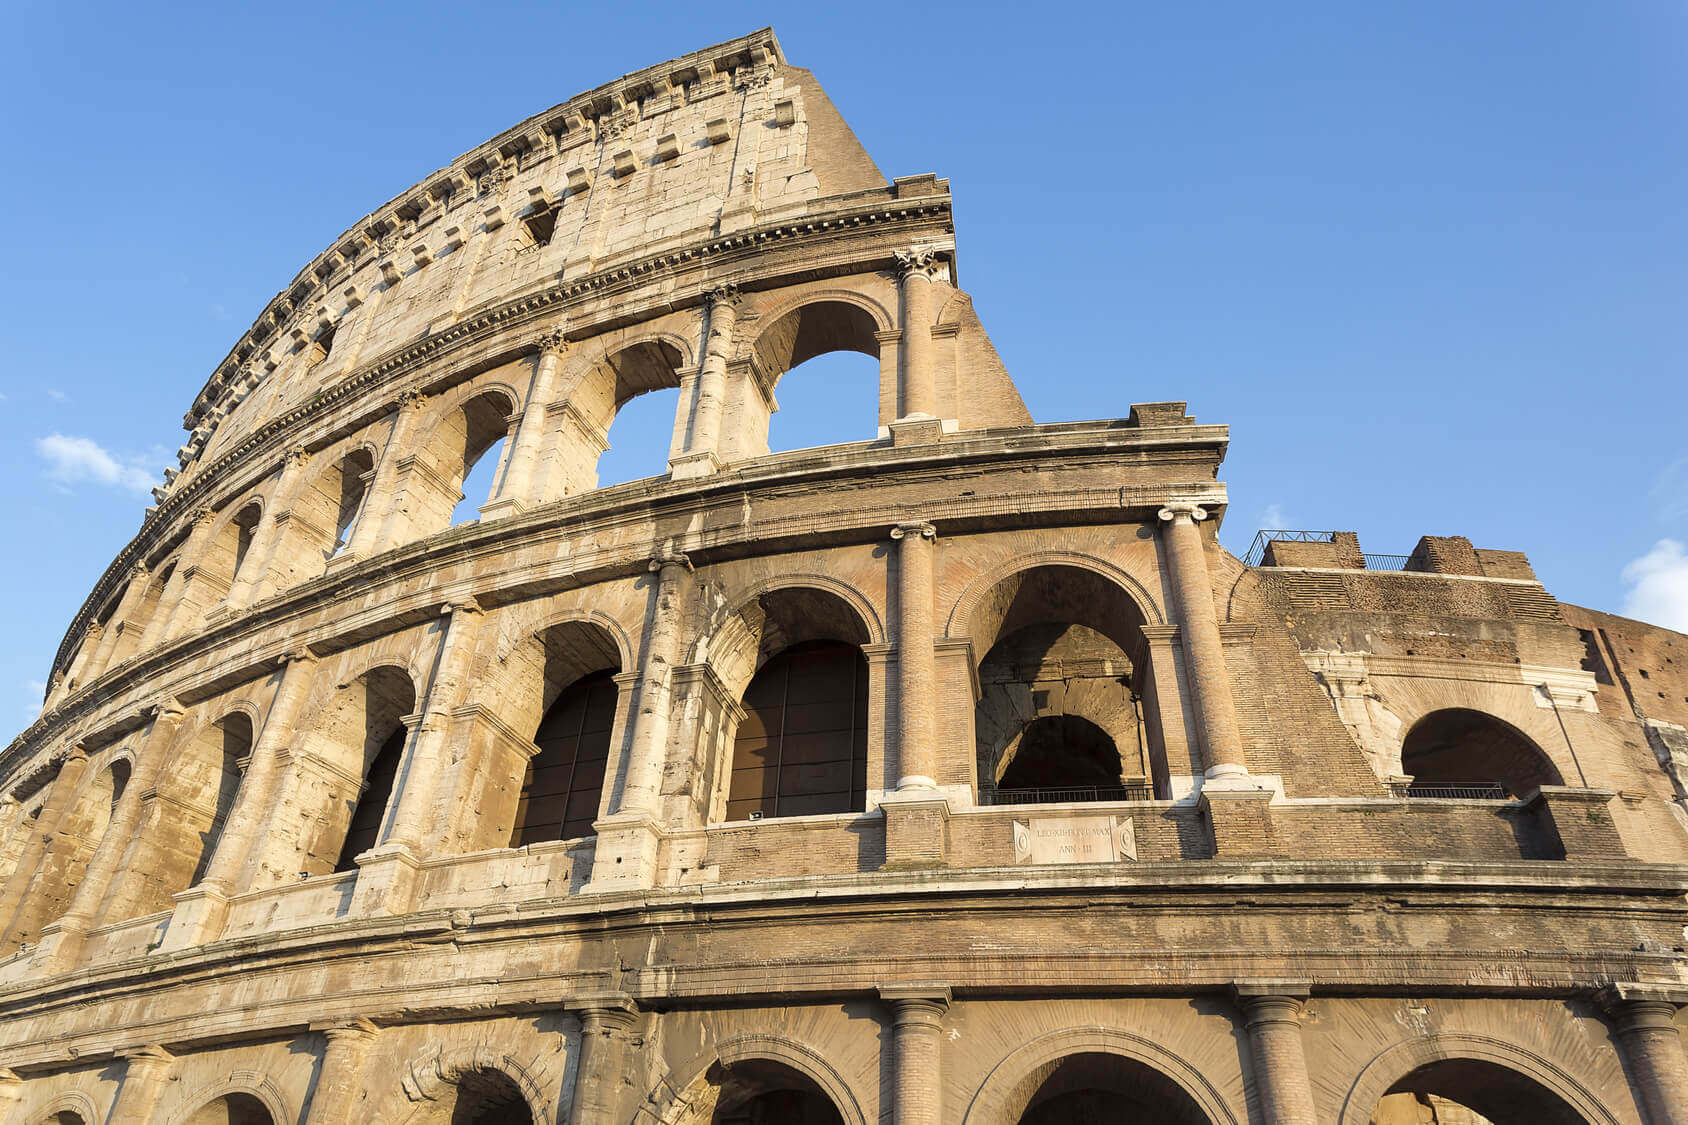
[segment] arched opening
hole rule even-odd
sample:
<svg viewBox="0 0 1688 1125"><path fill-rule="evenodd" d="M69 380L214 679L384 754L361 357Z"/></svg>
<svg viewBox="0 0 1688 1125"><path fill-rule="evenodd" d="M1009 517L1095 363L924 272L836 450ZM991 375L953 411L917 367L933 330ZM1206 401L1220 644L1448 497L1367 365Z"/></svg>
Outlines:
<svg viewBox="0 0 1688 1125"><path fill-rule="evenodd" d="M377 844L409 733L405 721L415 709L416 695L410 674L401 667L389 665L372 669L334 692L300 736L297 751L315 756L338 777L326 785L332 798L317 816L302 824L297 873L305 876L352 870L356 856ZM361 778L358 788L349 789L339 778Z"/></svg>
<svg viewBox="0 0 1688 1125"><path fill-rule="evenodd" d="M1010 792L1032 790L1073 790L1075 795L1068 799L1125 799L1121 783L1121 756L1112 738L1097 725L1080 716L1063 714L1040 717L1029 722L1003 754L996 786L999 799Z"/></svg>
<svg viewBox="0 0 1688 1125"><path fill-rule="evenodd" d="M865 807L868 747L874 706L863 647L871 634L858 611L839 595L823 589L790 586L765 593L744 604L712 640L710 657L723 684L737 690L745 714L733 734L725 803L711 811L730 820L862 811Z"/></svg>
<svg viewBox="0 0 1688 1125"><path fill-rule="evenodd" d="M1030 1095L1017 1121L1022 1125L1085 1125L1131 1121L1155 1122L1159 1125L1210 1125L1208 1117L1190 1095L1167 1075L1134 1059L1102 1052L1087 1052L1067 1056L1039 1068L1023 1085Z"/></svg>
<svg viewBox="0 0 1688 1125"><path fill-rule="evenodd" d="M434 445L437 450L436 468L444 480L457 483L458 494L448 521L448 527L478 520L478 508L490 500L504 457L510 425L509 416L513 408L507 397L497 393L486 393L470 400L442 427L443 432L435 435Z"/></svg>
<svg viewBox="0 0 1688 1125"><path fill-rule="evenodd" d="M562 415L556 461L550 469L545 494L549 496L578 493L599 487L663 474L679 446L675 432L679 405L679 369L684 362L681 352L665 339L638 342L603 358L578 376L566 397L571 408Z"/></svg>
<svg viewBox="0 0 1688 1125"><path fill-rule="evenodd" d="M755 1059L742 1061L729 1066L718 1064L708 1072L707 1081L712 1090L714 1107L709 1119L712 1125L842 1125L842 1115L821 1087L806 1075L789 1066L769 1060Z"/></svg>
<svg viewBox="0 0 1688 1125"><path fill-rule="evenodd" d="M1413 780L1406 793L1410 796L1520 797L1543 785L1563 785L1562 777L1549 758L1529 738L1508 723L1478 711L1458 708L1431 712L1414 725L1403 742L1402 769Z"/></svg>
<svg viewBox="0 0 1688 1125"><path fill-rule="evenodd" d="M129 614L118 623L119 636L106 661L106 668L113 668L137 654L141 649L143 640L149 631L156 633L163 623L158 617L163 592L173 576L177 563L173 557L154 572L147 586Z"/></svg>
<svg viewBox="0 0 1688 1125"><path fill-rule="evenodd" d="M618 693L614 670L604 669L579 678L559 695L540 723L533 740L538 750L528 762L510 845L518 848L528 843L579 838L594 834L593 823L598 817L616 713Z"/></svg>
<svg viewBox="0 0 1688 1125"><path fill-rule="evenodd" d="M42 1125L88 1125L86 1119L80 1114L72 1110L60 1110L42 1119Z"/></svg>
<svg viewBox="0 0 1688 1125"><path fill-rule="evenodd" d="M1141 799L1154 795L1150 774L1165 775L1164 759L1156 761L1142 714L1140 689L1147 680L1142 611L1123 590L1092 570L1056 564L1021 571L996 584L973 612L971 626L975 652L984 651L978 667L979 694L974 713L976 763L980 803L1005 804Z"/></svg>
<svg viewBox="0 0 1688 1125"><path fill-rule="evenodd" d="M185 1125L275 1125L274 1119L260 1099L252 1095L244 1093L231 1093L215 1100L202 1107L186 1120Z"/></svg>
<svg viewBox="0 0 1688 1125"><path fill-rule="evenodd" d="M1417 1068L1397 1081L1379 1101L1371 1116L1372 1125L1587 1125L1582 1115L1559 1096L1532 1079L1505 1066L1482 1060L1458 1058L1436 1061Z"/></svg>
<svg viewBox="0 0 1688 1125"><path fill-rule="evenodd" d="M643 392L618 404L614 418L606 434L606 445L596 465L596 486L603 487L656 476L666 472L668 461L673 452L673 432L680 401L680 390L676 387Z"/></svg>
<svg viewBox="0 0 1688 1125"><path fill-rule="evenodd" d="M192 765L197 772L215 772L210 779L215 786L208 785L197 792L215 794L208 821L201 827L196 824L190 826L200 842L198 858L187 886L197 885L205 876L235 800L245 765L252 749L253 730L250 718L240 711L226 717L214 728L209 753L196 755Z"/></svg>
<svg viewBox="0 0 1688 1125"><path fill-rule="evenodd" d="M329 475L329 507L334 513L334 535L328 554L333 555L344 549L349 542L374 474L374 457L368 450L358 449L348 454L339 462L335 472Z"/></svg>
<svg viewBox="0 0 1688 1125"><path fill-rule="evenodd" d="M865 809L868 690L866 661L857 645L819 639L788 647L767 661L752 680L742 699L745 715L736 734L726 819L739 820L861 811Z"/></svg>
<svg viewBox="0 0 1688 1125"><path fill-rule="evenodd" d="M405 726L399 725L385 738L366 771L362 789L354 804L343 843L334 868L334 872L347 872L356 868L356 857L376 845L409 732Z"/></svg>
<svg viewBox="0 0 1688 1125"><path fill-rule="evenodd" d="M232 565L229 570L229 578L231 582L240 575L241 569L248 557L258 525L262 517L262 506L253 501L237 513L231 522L233 537L233 556Z"/></svg>
<svg viewBox="0 0 1688 1125"><path fill-rule="evenodd" d="M881 414L881 351L876 320L862 307L842 301L819 301L787 313L763 329L753 348L757 377L778 394L778 420L770 421L764 434L747 433L740 456L875 439ZM763 449L755 448L759 436Z"/></svg>
<svg viewBox="0 0 1688 1125"><path fill-rule="evenodd" d="M505 1074L493 1068L478 1067L462 1071L449 1078L450 1085L419 1111L403 1119L407 1125L536 1125L536 1118L519 1085Z"/></svg>

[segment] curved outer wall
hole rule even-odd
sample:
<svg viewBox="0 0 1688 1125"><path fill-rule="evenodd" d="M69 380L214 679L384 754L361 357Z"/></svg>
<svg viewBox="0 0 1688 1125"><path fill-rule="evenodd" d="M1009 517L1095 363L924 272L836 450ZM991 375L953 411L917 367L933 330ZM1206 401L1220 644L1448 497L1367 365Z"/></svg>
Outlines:
<svg viewBox="0 0 1688 1125"><path fill-rule="evenodd" d="M274 299L192 404L180 465L65 637L42 716L0 756L0 1100L15 1121L709 1121L805 1100L819 1120L1013 1124L1082 1094L1182 1121L1363 1123L1491 1076L1535 1117L1658 1125L1688 1122L1685 769L1683 636L1556 603L1519 555L1428 536L1398 571L1368 570L1356 542L1283 543L1252 567L1217 546L1227 432L1172 403L1136 404L1122 420L1034 425L959 284L948 182L928 175L885 181L816 82L764 31L623 78L522 122L359 221ZM842 349L877 359L877 429L853 444L770 455L766 436L786 371ZM626 401L665 389L677 400L668 463L649 479L598 489L597 460ZM465 477L482 457L498 470L476 520L451 526Z"/></svg>

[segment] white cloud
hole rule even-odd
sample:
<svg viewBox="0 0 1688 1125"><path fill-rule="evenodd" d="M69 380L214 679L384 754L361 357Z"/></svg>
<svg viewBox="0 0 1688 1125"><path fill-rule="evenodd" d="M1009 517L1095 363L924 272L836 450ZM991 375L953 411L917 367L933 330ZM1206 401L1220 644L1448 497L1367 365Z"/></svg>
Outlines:
<svg viewBox="0 0 1688 1125"><path fill-rule="evenodd" d="M156 479L153 473L133 463L123 463L91 439L55 433L36 441L36 450L46 462L47 476L63 485L87 481L144 493L149 493Z"/></svg>
<svg viewBox="0 0 1688 1125"><path fill-rule="evenodd" d="M68 396L64 392L54 388L45 388L45 393L56 402L62 402L66 401Z"/></svg>
<svg viewBox="0 0 1688 1125"><path fill-rule="evenodd" d="M1625 598L1623 611L1625 615L1679 631L1688 632L1688 551L1682 542L1672 539L1661 539L1645 554L1630 562L1622 571L1622 579L1629 588Z"/></svg>
<svg viewBox="0 0 1688 1125"><path fill-rule="evenodd" d="M26 700L25 707L26 713L32 717L40 712L45 696L47 685L43 682L31 680L25 683Z"/></svg>
<svg viewBox="0 0 1688 1125"><path fill-rule="evenodd" d="M1274 503L1267 506L1260 518L1260 526L1265 529L1279 530L1285 528L1287 517L1281 504Z"/></svg>

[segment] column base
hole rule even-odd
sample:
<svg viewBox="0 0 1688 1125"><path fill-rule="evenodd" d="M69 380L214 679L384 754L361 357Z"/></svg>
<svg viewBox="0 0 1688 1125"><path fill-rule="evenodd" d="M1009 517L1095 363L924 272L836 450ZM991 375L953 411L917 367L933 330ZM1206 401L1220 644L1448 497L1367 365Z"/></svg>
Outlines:
<svg viewBox="0 0 1688 1125"><path fill-rule="evenodd" d="M489 502L478 509L479 518L484 521L512 517L525 511L526 505L518 499L511 497L498 499Z"/></svg>
<svg viewBox="0 0 1688 1125"><path fill-rule="evenodd" d="M1208 819L1215 856L1224 859L1270 858L1278 855L1278 842L1270 806L1276 790L1223 785L1214 786L1211 782L1201 788L1198 802Z"/></svg>
<svg viewBox="0 0 1688 1125"><path fill-rule="evenodd" d="M230 898L214 888L196 887L174 895L175 908L157 952L168 953L214 941L221 933L228 914Z"/></svg>
<svg viewBox="0 0 1688 1125"><path fill-rule="evenodd" d="M929 790L898 789L881 797L879 808L885 819L885 861L880 870L915 870L947 867L947 834L949 815L949 801L943 793L935 789Z"/></svg>
<svg viewBox="0 0 1688 1125"><path fill-rule="evenodd" d="M594 823L597 839L590 879L581 889L581 894L601 894L645 889L654 885L659 850L663 835L661 826L643 813L630 816L617 815Z"/></svg>
<svg viewBox="0 0 1688 1125"><path fill-rule="evenodd" d="M324 574L333 574L353 567L363 558L360 553L347 548L330 557L325 565Z"/></svg>
<svg viewBox="0 0 1688 1125"><path fill-rule="evenodd" d="M888 426L893 446L898 446L935 443L942 439L944 432L943 421L935 416L927 415L911 415L891 421Z"/></svg>
<svg viewBox="0 0 1688 1125"><path fill-rule="evenodd" d="M52 974L72 968L80 953L89 928L81 923L62 917L43 928L35 951L30 960L32 971L43 974Z"/></svg>
<svg viewBox="0 0 1688 1125"><path fill-rule="evenodd" d="M420 888L421 861L403 844L389 844L358 855L355 859L358 869L350 910L352 916L395 915L407 913L412 910Z"/></svg>
<svg viewBox="0 0 1688 1125"><path fill-rule="evenodd" d="M697 479L715 474L721 470L721 463L715 452L707 450L680 454L668 461L671 480L684 480Z"/></svg>

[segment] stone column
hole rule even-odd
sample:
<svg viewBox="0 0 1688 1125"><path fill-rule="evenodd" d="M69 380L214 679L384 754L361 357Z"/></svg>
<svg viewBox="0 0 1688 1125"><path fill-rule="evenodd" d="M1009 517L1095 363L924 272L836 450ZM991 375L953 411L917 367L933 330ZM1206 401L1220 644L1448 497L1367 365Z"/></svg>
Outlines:
<svg viewBox="0 0 1688 1125"><path fill-rule="evenodd" d="M144 794L153 790L185 713L176 700L167 700L157 706L137 757L134 771L112 811L106 828L64 915L44 929L37 965L50 972L72 967L88 931L101 924L100 909L139 824Z"/></svg>
<svg viewBox="0 0 1688 1125"><path fill-rule="evenodd" d="M108 1119L112 1122L130 1122L144 1125L152 1120L175 1060L171 1054L159 1046L148 1046L124 1054L126 1068Z"/></svg>
<svg viewBox="0 0 1688 1125"><path fill-rule="evenodd" d="M74 673L72 677L79 686L97 678L107 669L121 635L137 628L144 628L143 623L131 620L143 599L151 577L150 572L144 564L137 564L131 569L129 580L117 608L109 620L99 641L99 645L92 658L79 673Z"/></svg>
<svg viewBox="0 0 1688 1125"><path fill-rule="evenodd" d="M461 702L478 634L482 611L472 599L444 606L441 638L423 704L421 718L410 737L391 800L392 811L379 844L360 865L352 910L353 914L409 912L414 901L419 860L424 857L440 778L446 767L446 744L451 722L450 713Z"/></svg>
<svg viewBox="0 0 1688 1125"><path fill-rule="evenodd" d="M657 575L653 614L648 642L641 665L630 757L617 811L653 812L657 807L658 788L665 755L675 668L680 664L681 630L692 566L683 554L652 559L648 570Z"/></svg>
<svg viewBox="0 0 1688 1125"><path fill-rule="evenodd" d="M0 894L0 919L8 920L4 935L0 937L0 951L8 951L17 947L20 923L24 922L20 906L44 859L51 841L71 807L88 763L86 751L77 745L65 758L53 782L47 800L14 870Z"/></svg>
<svg viewBox="0 0 1688 1125"><path fill-rule="evenodd" d="M930 982L880 985L878 992L891 1011L894 1029L893 1092L892 1125L936 1125L941 1119L941 1079L940 1068L941 1020L950 1003L951 995L947 985Z"/></svg>
<svg viewBox="0 0 1688 1125"><path fill-rule="evenodd" d="M586 997L567 1006L580 1021L581 1027L574 1085L567 1118L568 1125L607 1125L618 1120L618 1092L625 1079L628 1036L637 1019L637 1012L630 999L620 996Z"/></svg>
<svg viewBox="0 0 1688 1125"><path fill-rule="evenodd" d="M1308 990L1305 982L1240 982L1233 987L1237 1005L1243 1012L1249 1035L1255 1088L1265 1125L1317 1125L1299 1018Z"/></svg>
<svg viewBox="0 0 1688 1125"><path fill-rule="evenodd" d="M727 394L727 368L742 297L734 287L724 286L712 290L708 296L707 326L703 343L703 356L699 373L697 399L686 450L671 463L670 470L675 479L688 479L707 475L719 469L721 462L722 437L721 428Z"/></svg>
<svg viewBox="0 0 1688 1125"><path fill-rule="evenodd" d="M484 518L513 514L526 506L543 501L536 477L536 468L545 436L549 406L556 395L558 382L567 348L564 331L560 329L543 336L538 342L539 350L529 390L494 498L480 510Z"/></svg>
<svg viewBox="0 0 1688 1125"><path fill-rule="evenodd" d="M378 1034L378 1028L367 1019L358 1018L347 1022L331 1024L317 1028L326 1038L326 1046L318 1079L308 1109L305 1125L349 1125L354 1120L370 1048Z"/></svg>
<svg viewBox="0 0 1688 1125"><path fill-rule="evenodd" d="M14 1071L0 1067L0 1116L4 1115L15 1107L22 1094L22 1080Z"/></svg>
<svg viewBox="0 0 1688 1125"><path fill-rule="evenodd" d="M407 454L413 441L417 423L424 406L424 396L417 391L405 391L394 404L394 419L380 459L347 548L335 560L365 558L392 545L392 528L395 522L392 510L400 462Z"/></svg>
<svg viewBox="0 0 1688 1125"><path fill-rule="evenodd" d="M286 656L281 681L258 734L247 768L204 878L198 885L175 896L176 910L164 939L163 950L170 951L215 939L220 934L227 910L227 897L240 890L246 866L260 833L272 816L280 753L292 739L299 711L309 690L317 660L308 650L301 649Z"/></svg>
<svg viewBox="0 0 1688 1125"><path fill-rule="evenodd" d="M615 812L594 824L597 837L592 874L586 890L593 892L649 886L654 877L661 827L658 821L660 783L667 749L675 669L679 666L683 642L681 632L692 568L684 554L653 558L648 569L657 575L648 638L641 655L625 765Z"/></svg>
<svg viewBox="0 0 1688 1125"><path fill-rule="evenodd" d="M932 339L931 279L935 264L935 252L929 248L896 252L900 279L901 301L901 400L899 418L937 418L935 361Z"/></svg>
<svg viewBox="0 0 1688 1125"><path fill-rule="evenodd" d="M160 597L153 621L148 626L141 639L141 648L164 642L190 631L209 606L202 606L200 599L207 580L202 573L206 550L217 515L210 508L200 508L191 515L192 528L178 557L178 561Z"/></svg>
<svg viewBox="0 0 1688 1125"><path fill-rule="evenodd" d="M1207 518L1204 510L1198 503L1174 501L1160 510L1167 561L1179 602L1181 640L1204 758L1205 773L1208 779L1246 779L1248 772L1235 712L1227 663L1215 614L1203 540L1195 522Z"/></svg>
<svg viewBox="0 0 1688 1125"><path fill-rule="evenodd" d="M898 544L898 611L896 620L897 672L896 728L898 753L897 790L936 790L933 717L935 706L935 661L933 639L934 558L935 527L929 523L916 521L897 524L889 534Z"/></svg>
<svg viewBox="0 0 1688 1125"><path fill-rule="evenodd" d="M1688 996L1682 989L1619 982L1602 991L1600 998L1616 1033L1632 1085L1648 1125L1688 1125L1688 1054L1674 1020L1677 1008Z"/></svg>
<svg viewBox="0 0 1688 1125"><path fill-rule="evenodd" d="M235 575L224 603L232 609L242 608L251 600L254 591L269 573L282 538L278 519L291 509L311 458L302 446L295 446L285 454L279 479L265 506L263 518L248 548L244 562Z"/></svg>

